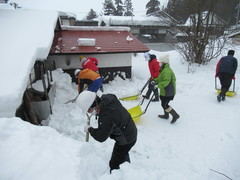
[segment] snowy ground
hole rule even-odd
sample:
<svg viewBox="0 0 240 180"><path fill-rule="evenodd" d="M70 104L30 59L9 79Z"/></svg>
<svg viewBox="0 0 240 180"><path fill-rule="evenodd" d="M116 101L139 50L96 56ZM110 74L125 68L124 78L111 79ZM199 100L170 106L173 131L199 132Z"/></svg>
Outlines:
<svg viewBox="0 0 240 180"><path fill-rule="evenodd" d="M194 73L187 73L187 64L182 64L180 55L175 51L164 52L150 51L159 57L167 53L170 54L170 64L177 77L177 93L174 100L170 104L181 116L177 123L172 125L169 120L158 119L157 115L163 113L159 102L152 102L147 111L141 118L137 125L138 131L138 141L130 152L131 164L127 163L121 164L121 169L109 174L108 163L113 147L114 141L110 139L101 144L90 137L90 141L85 143L85 135L83 128L87 121L87 117L79 111L79 103L73 103L63 104L77 95L77 86L71 83L70 77L59 69L52 73L57 84L57 92L50 119L45 121L46 126L35 126L15 118L0 118L0 180L10 180L51 180L55 179L60 180L128 180L132 179L147 180L225 180L230 178L236 180L240 179L240 116L239 112L240 102L239 92L240 76L240 67L236 75L236 96L227 98L225 102L218 103L216 99L216 92L214 88L214 78L217 59L206 66L196 67ZM146 60L145 62L142 54L138 54L133 60L133 79L124 81L120 77L104 86L104 93L113 93L120 97L137 94L149 77L149 73ZM121 101L127 109L137 106L141 99L133 101ZM92 116L91 125L96 127L97 121ZM235 56L240 61L240 53L236 52ZM144 109L148 101L146 99L141 109ZM226 55L226 51L221 55Z"/></svg>

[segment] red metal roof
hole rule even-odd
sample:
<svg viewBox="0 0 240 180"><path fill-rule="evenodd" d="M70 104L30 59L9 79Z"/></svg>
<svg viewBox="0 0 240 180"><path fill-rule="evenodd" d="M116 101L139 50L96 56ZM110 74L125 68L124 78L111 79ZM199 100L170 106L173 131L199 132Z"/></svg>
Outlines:
<svg viewBox="0 0 240 180"><path fill-rule="evenodd" d="M140 41L129 32L127 31L98 31L96 30L92 31L60 30L62 31L57 31L56 30L54 39L50 52L50 54L83 54L94 53L92 54L101 53L111 53L132 52L144 52L149 51L149 48L147 47ZM84 38L95 39L95 46L78 46L78 39L80 38Z"/></svg>

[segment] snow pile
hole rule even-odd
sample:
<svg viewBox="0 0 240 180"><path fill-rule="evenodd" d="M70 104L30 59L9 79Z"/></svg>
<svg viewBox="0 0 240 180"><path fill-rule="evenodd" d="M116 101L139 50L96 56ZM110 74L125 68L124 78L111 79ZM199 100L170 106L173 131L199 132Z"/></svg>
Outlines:
<svg viewBox="0 0 240 180"><path fill-rule="evenodd" d="M0 91L0 117L11 117L15 116L15 112L17 108L20 104L22 99L23 92L25 91L31 69L37 59L41 60L45 59L48 55L52 42L54 35L54 30L57 20L58 14L57 12L53 12L26 10L8 10L0 9L0 22L1 26L0 31L0 54L1 58L0 65L0 82L1 86ZM44 26L42 23L39 22L44 22Z"/></svg>
<svg viewBox="0 0 240 180"><path fill-rule="evenodd" d="M225 175L233 179L240 179L239 165L240 137L239 128L240 124L238 110L240 105L239 96L239 70L236 75L236 87L237 95L233 97L227 97L225 102L218 103L216 99L216 92L214 88L214 78L217 59L211 62L206 66L198 67L195 73L187 74L187 64L182 64L179 54L175 51L160 53L162 52L150 51L158 57L169 54L171 66L177 76L177 95L170 104L181 116L177 123L172 125L169 120L160 119L156 116L163 113L160 102L151 102L147 111L141 118L137 125L138 131L138 139L136 144L130 152L131 163L125 163L121 165L121 169L109 174L108 162L111 156L114 141L109 139L102 143L97 142L91 136L88 143L85 142L86 133L82 130L87 123L87 116L81 112L80 103L71 103L65 104L65 102L77 96L77 85L71 82L70 76L59 69L53 72L53 78L56 83L56 96L53 107L53 114L45 122L46 126L38 127L25 122L17 118L0 118L0 179L25 180L57 179L62 180L68 179L73 180L81 179L90 180L126 180L135 179L144 180L148 179L155 180L174 180L178 179L191 180L201 180L205 179L218 180L226 180ZM139 92L149 77L149 72L147 62L142 54L137 54L133 59L133 79L124 81L120 77L104 86L104 93L115 93L119 98L128 95L132 95ZM137 101L120 101L128 109L137 105L141 100L141 96ZM91 122L92 127L97 127L97 122L93 116ZM236 47L236 58L240 59L239 52ZM148 101L146 99L141 108L145 108ZM145 89L143 94L147 93ZM226 50L223 55L227 54Z"/></svg>
<svg viewBox="0 0 240 180"><path fill-rule="evenodd" d="M79 46L95 46L96 42L96 39L90 38L78 38L78 43L77 41L78 45Z"/></svg>

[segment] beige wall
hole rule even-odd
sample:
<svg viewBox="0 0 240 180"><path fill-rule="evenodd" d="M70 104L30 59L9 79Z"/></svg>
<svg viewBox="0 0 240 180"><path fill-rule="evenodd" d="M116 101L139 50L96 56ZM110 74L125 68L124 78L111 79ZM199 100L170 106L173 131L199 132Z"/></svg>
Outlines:
<svg viewBox="0 0 240 180"><path fill-rule="evenodd" d="M99 68L112 67L119 67L132 66L132 54L130 53L121 53L117 54L103 54L87 55L84 57L93 57L97 58L99 62L98 66ZM51 60L55 62L55 64L56 68L69 69L81 68L81 64L79 60L79 56L81 55L50 55L49 57L48 55L48 60Z"/></svg>

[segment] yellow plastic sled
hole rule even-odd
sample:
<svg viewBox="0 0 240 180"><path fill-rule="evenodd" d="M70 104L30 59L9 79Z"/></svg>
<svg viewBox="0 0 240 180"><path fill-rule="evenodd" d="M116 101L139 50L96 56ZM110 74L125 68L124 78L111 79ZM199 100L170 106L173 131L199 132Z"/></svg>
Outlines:
<svg viewBox="0 0 240 180"><path fill-rule="evenodd" d="M232 97L236 94L235 89L235 79L233 79L233 86L232 90L230 90L226 92L226 96ZM217 88L217 77L215 77L215 89L217 90L217 94L219 94L221 91L221 89Z"/></svg>

